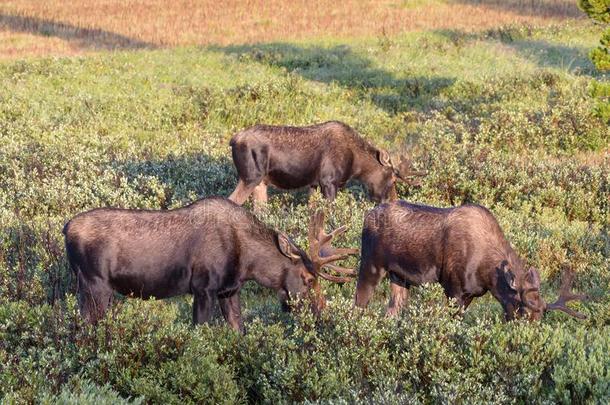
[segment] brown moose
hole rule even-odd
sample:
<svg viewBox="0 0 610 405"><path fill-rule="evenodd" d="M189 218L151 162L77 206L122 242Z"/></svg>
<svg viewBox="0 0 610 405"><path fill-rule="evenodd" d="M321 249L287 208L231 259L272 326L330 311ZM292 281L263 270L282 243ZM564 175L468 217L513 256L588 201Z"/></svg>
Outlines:
<svg viewBox="0 0 610 405"><path fill-rule="evenodd" d="M343 187L350 179L357 179L367 187L370 196L373 200L383 202L396 200L395 181L403 181L413 185L417 183L409 178L426 174L413 170L410 160L405 155L396 161L388 153L373 146L361 137L349 126L336 120L311 126L300 127L257 125L235 134L230 141L233 160L239 176L238 185L229 198L241 206L253 192L256 207L267 200L267 186L272 185L280 189L291 190L306 187L314 188L319 187L324 197L330 200L334 199L339 188Z"/></svg>
<svg viewBox="0 0 610 405"><path fill-rule="evenodd" d="M79 302L82 315L90 322L95 322L104 314L115 292L128 296L164 298L187 294L193 294L193 323L198 324L209 321L217 298L224 318L235 329L243 331L239 295L242 285L250 279L276 291L286 311L289 297L311 296L314 310L320 310L326 303L319 287L318 276L334 282L345 282L352 278L332 275L323 271L324 267L353 276L355 271L333 266L332 262L343 259L348 255L357 253L359 249L336 249L331 246L332 238L345 231L345 226L329 234L323 232L324 215L321 211L312 215L309 233L310 252L309 256L285 235L267 227L243 208L226 199L216 197L202 199L182 208L166 211L111 209L97 209L77 215L64 226L67 255L71 266L77 277Z"/></svg>
<svg viewBox="0 0 610 405"><path fill-rule="evenodd" d="M585 318L581 314L567 307L566 302L570 300L583 300L586 296L570 293L572 274L567 275L562 286L560 297L555 303L546 304L540 296L540 278L537 270L526 265L510 246L494 216L485 208L476 204L450 208L439 208L397 201L376 207L365 218L362 235L361 258L355 297L356 306L365 307L381 279L388 273L391 284L391 296L387 311L389 316L396 315L407 300L409 287L431 282L439 282L448 297L455 298L462 308L466 309L473 299L489 291L502 305L507 321L517 316L527 316L531 319L540 319L547 310L560 310L574 317Z"/></svg>

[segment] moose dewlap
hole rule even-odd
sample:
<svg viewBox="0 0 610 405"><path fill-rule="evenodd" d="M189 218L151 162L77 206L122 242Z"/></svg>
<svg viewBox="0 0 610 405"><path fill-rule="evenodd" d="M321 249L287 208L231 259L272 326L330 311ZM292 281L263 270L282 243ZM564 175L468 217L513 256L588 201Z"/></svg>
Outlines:
<svg viewBox="0 0 610 405"><path fill-rule="evenodd" d="M565 277L559 300L552 304L546 304L540 296L540 278L537 270L527 266L511 247L494 216L485 208L476 204L450 208L439 208L398 201L377 206L365 218L362 235L361 262L355 297L356 306L367 306L375 287L387 273L391 282L391 297L388 309L389 316L397 314L408 298L409 287L435 281L441 284L447 296L456 299L459 305L465 309L475 297L481 296L489 291L502 305L506 319L512 319L516 316L528 316L532 319L540 319L546 311L553 309L561 310L575 317L585 317L565 306L567 301L586 298L570 292L572 277L571 272Z"/></svg>

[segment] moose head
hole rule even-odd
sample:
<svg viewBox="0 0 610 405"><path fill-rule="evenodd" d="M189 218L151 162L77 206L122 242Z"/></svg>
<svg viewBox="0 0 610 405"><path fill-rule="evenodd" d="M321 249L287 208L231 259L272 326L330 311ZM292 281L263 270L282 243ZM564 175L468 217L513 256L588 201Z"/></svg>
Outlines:
<svg viewBox="0 0 610 405"><path fill-rule="evenodd" d="M552 303L546 303L542 298L540 294L540 277L538 272L535 268L531 267L526 272L519 276L505 266L503 268L504 275L513 299L508 299L503 302L508 318L512 317L508 313L515 314L519 317L527 317L535 321L543 318L544 314L552 310L558 310L580 319L586 319L585 315L570 308L566 304L570 301L578 300L582 301L588 299L588 295L574 294L571 289L574 277L574 272L566 267L564 271L558 299Z"/></svg>
<svg viewBox="0 0 610 405"><path fill-rule="evenodd" d="M415 177L424 177L428 172L414 170L412 161L407 154L395 155L390 155L386 150L380 149L378 155L378 160L385 170L386 188L375 187L381 190L372 189L371 192L373 199L384 202L395 200L397 197L395 187L395 182L401 182L410 185L416 186L421 185L421 180ZM382 181L377 181L377 183L385 183Z"/></svg>
<svg viewBox="0 0 610 405"><path fill-rule="evenodd" d="M317 210L311 215L308 233L309 249L309 256L299 249L291 242L280 242L280 248L285 255L292 259L295 264L301 264L297 273L287 273L285 293L281 295L284 310L289 310L288 300L289 296L302 297L308 295L312 303L312 309L316 314L325 307L326 301L321 291L320 278L337 283L352 281L356 273L355 270L338 266L332 263L345 259L350 255L359 253L359 249L349 248L336 248L332 246L332 241L348 229L345 225L329 233L324 232L325 215L323 210ZM328 270L344 275L339 277L324 270Z"/></svg>

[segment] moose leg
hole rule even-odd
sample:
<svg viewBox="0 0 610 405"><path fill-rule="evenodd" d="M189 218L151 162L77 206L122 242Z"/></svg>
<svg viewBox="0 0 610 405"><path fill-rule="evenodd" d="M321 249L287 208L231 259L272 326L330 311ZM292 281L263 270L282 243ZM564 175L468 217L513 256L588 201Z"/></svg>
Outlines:
<svg viewBox="0 0 610 405"><path fill-rule="evenodd" d="M259 211L268 201L267 189L267 185L263 180L254 188L253 193L254 207L255 211Z"/></svg>
<svg viewBox="0 0 610 405"><path fill-rule="evenodd" d="M206 291L204 292L194 294L193 309L193 321L194 325L206 323L211 319L213 311L213 305L215 300L215 296Z"/></svg>
<svg viewBox="0 0 610 405"><path fill-rule="evenodd" d="M465 311L471 303L474 297L470 296L468 296L464 298L462 304L463 311Z"/></svg>
<svg viewBox="0 0 610 405"><path fill-rule="evenodd" d="M503 305L504 313L504 317L507 322L514 320L517 316L518 308L515 306L511 304L505 304L507 305Z"/></svg>
<svg viewBox="0 0 610 405"><path fill-rule="evenodd" d="M78 280L78 288L79 304L81 315L87 322L94 324L104 315L112 299L113 291L106 283L100 280L90 281L79 275Z"/></svg>
<svg viewBox="0 0 610 405"><path fill-rule="evenodd" d="M243 321L241 315L241 311L239 294L238 293L226 298L219 298L219 304L224 318L229 324L232 328L239 332L243 334L244 332L244 328Z"/></svg>
<svg viewBox="0 0 610 405"><path fill-rule="evenodd" d="M336 198L337 190L337 185L331 182L326 183L326 182L322 184L321 185L321 191L323 196L330 201L332 201Z"/></svg>
<svg viewBox="0 0 610 405"><path fill-rule="evenodd" d="M235 190L233 192L228 198L232 201L239 205L243 205L250 195L255 189L259 183L250 183L246 184L243 180L240 179Z"/></svg>
<svg viewBox="0 0 610 405"><path fill-rule="evenodd" d="M239 142L232 147L232 157L239 177L239 181L235 191L228 197L233 201L239 205L243 204L261 181L263 180L268 170L269 163L268 152L268 147L259 141L251 145Z"/></svg>
<svg viewBox="0 0 610 405"><path fill-rule="evenodd" d="M364 308L368 305L370 299L375 289L386 273L384 269L377 268L374 266L367 266L360 269L356 289L355 300L355 304L357 307Z"/></svg>
<svg viewBox="0 0 610 405"><path fill-rule="evenodd" d="M389 317L396 317L400 312L405 303L408 301L409 295L409 291L407 287L399 285L393 282L390 283L391 290L391 294L389 303L386 314Z"/></svg>

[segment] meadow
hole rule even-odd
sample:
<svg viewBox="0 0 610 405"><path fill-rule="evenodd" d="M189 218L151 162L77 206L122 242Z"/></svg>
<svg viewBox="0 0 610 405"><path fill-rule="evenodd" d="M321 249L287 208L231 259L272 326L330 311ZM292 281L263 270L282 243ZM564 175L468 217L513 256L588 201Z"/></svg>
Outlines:
<svg viewBox="0 0 610 405"><path fill-rule="evenodd" d="M395 34L410 31L456 29L471 32L512 24L546 25L572 19L584 19L574 0L347 0L342 2L319 0L314 3L304 0L287 1L283 0L226 0L219 4L215 1L176 0L170 6L164 0L106 0L102 1L80 0L76 2L25 0L0 0L0 58L22 58L26 56L65 55L79 55L102 50L133 49L147 49L191 45L216 44L220 45L328 38L348 38Z"/></svg>
<svg viewBox="0 0 610 405"><path fill-rule="evenodd" d="M37 2L1 2L0 33L14 42L0 46L0 233L0 400L4 403L356 403L607 403L610 399L610 148L609 126L594 116L588 88L591 79L599 76L586 55L599 39L599 29L580 18L572 2L488 1L439 1L393 2L372 9L371 16L389 15L394 24L358 26L364 12L355 6L341 19L323 20L334 3L323 1L306 16L316 23L283 31L275 20L259 30L247 24L226 35L209 25L183 32L155 25L141 15L118 27L112 18L95 20L95 15L126 16L145 3L133 2L125 10L113 0L87 17L87 2L71 11ZM418 168L430 172L419 187L399 186L400 199L441 206L477 203L490 207L517 252L541 272L543 298L554 301L564 268L576 271L575 290L590 295L590 301L572 305L589 317L583 321L552 312L540 322L504 322L499 304L489 296L477 299L461 318L437 285L413 289L411 304L397 320L383 317L389 289L386 281L367 310L353 310L354 282L342 286L323 283L330 307L317 319L307 312L282 313L274 293L251 283L241 293L247 333L242 336L227 328L218 313L211 325L192 327L190 297L156 301L116 298L112 309L96 327L85 324L78 315L74 278L66 261L61 230L67 220L83 210L105 206L158 209L176 208L205 196L230 194L237 181L227 142L236 131L257 123L304 125L338 119L356 128L366 139L389 150L410 152ZM274 193L258 218L289 235L305 249L308 218L307 193ZM339 244L359 247L363 217L373 206L361 185L353 183L328 205L330 226L349 225ZM304 9L303 3L271 2L252 15L286 16ZM226 31L231 18L246 13L233 2L221 11L204 2L193 8L226 15L213 20ZM38 43L38 28L27 30L25 18L56 21ZM418 25L400 15L437 15ZM9 24L7 15L23 17ZM456 19L444 22L442 12ZM357 258L344 264L357 267ZM158 11L169 19L172 11Z"/></svg>

